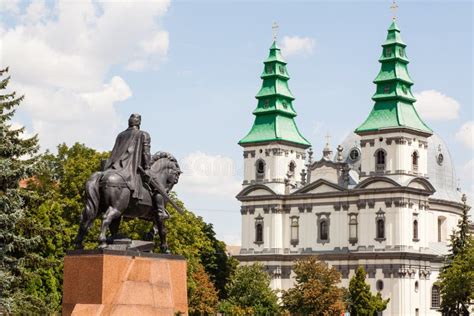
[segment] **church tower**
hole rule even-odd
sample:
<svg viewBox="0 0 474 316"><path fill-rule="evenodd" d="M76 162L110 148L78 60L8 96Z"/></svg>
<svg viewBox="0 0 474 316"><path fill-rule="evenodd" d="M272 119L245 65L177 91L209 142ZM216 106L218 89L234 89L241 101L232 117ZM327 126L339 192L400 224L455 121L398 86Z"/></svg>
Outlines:
<svg viewBox="0 0 474 316"><path fill-rule="evenodd" d="M405 183L414 177L427 177L427 138L432 135L432 131L420 118L413 104L416 100L410 90L413 83L408 72L407 66L409 62L405 51L406 45L401 39L400 31L394 19L388 30L388 34L385 42L382 46L383 50L380 59L381 69L374 81L376 85L376 91L372 98L376 102L366 121L356 129L355 133L361 136L360 144L362 153L360 180L373 176L383 176L391 178L399 183Z"/></svg>
<svg viewBox="0 0 474 316"><path fill-rule="evenodd" d="M243 188L256 184L262 184L278 194L283 194L301 183L301 174L305 166L305 149L310 148L310 143L301 135L294 120L297 114L293 106L294 98L288 86L289 76L286 67L286 63L282 57L280 49L275 40L271 46L268 58L264 62L264 69L261 77L263 81L261 89L256 96L257 106L253 113L255 117L254 124L249 132L238 144L244 148L244 175Z"/></svg>

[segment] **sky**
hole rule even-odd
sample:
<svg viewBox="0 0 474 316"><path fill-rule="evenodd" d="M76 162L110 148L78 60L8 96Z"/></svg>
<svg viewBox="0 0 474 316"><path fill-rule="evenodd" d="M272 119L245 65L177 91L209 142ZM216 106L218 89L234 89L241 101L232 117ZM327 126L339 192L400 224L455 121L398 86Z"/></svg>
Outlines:
<svg viewBox="0 0 474 316"><path fill-rule="evenodd" d="M298 114L296 121L300 131L312 144L318 159L328 133L334 148L366 118L373 105L374 79L380 68L378 60L392 17L390 0L364 1L269 1L175 1L171 0L143 1L0 1L0 67L10 66L11 88L26 97L14 118L14 126L25 126L27 135L39 134L42 150L54 150L58 144L80 142L99 150L111 150L117 133L126 128L129 115L136 112L142 115L142 129L151 134L153 151L169 151L177 157L184 172L174 189L187 208L214 225L217 237L232 245L240 244L240 206L235 197L241 188L243 169L242 149L237 143L249 130L253 122L252 112L256 106L255 96L261 85L260 75L272 41L272 23L278 22L277 40L285 57L290 77L289 85L296 99L293 104ZM426 123L448 143L463 192L473 197L474 189L473 47L473 1L399 1L396 15L410 63L408 68L415 85L411 88L417 99L415 106Z"/></svg>

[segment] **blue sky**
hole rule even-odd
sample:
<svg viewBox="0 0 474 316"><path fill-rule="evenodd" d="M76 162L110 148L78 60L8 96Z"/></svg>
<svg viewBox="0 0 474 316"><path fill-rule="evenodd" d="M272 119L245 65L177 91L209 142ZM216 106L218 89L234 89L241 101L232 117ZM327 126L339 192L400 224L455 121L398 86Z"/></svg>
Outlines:
<svg viewBox="0 0 474 316"><path fill-rule="evenodd" d="M142 128L152 134L152 151L163 150L175 153L185 172L175 190L189 209L213 223L219 237L232 244L240 243L240 207L234 197L239 192L242 176L242 149L236 144L250 129L256 104L254 97L261 84L260 74L272 40L272 22L279 22L278 40L286 57L291 78L289 85L296 98L297 123L301 132L313 145L315 153L320 153L327 133L332 134L331 143L335 147L366 118L373 104L371 97L375 90L374 79L380 68L378 60L387 29L391 22L390 1L206 1L80 2L27 2L13 0L0 3L0 64L10 65L13 89L26 94L24 105L15 118L15 124L26 125L28 133L39 133L43 149L53 147L62 142L71 143L78 141L100 150L110 150L117 132L125 128L129 113L137 112L143 115ZM412 89L418 99L416 106L428 125L448 143L464 192L473 193L473 3L468 1L400 1L397 21L407 46L410 74L415 83Z"/></svg>

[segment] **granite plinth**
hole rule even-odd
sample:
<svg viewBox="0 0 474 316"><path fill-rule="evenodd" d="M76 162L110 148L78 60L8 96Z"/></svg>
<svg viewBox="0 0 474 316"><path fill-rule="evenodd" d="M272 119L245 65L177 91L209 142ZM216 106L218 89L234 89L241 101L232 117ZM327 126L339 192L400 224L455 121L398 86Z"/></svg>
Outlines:
<svg viewBox="0 0 474 316"><path fill-rule="evenodd" d="M157 254L127 250L123 251L104 249L90 250L70 251L65 258L64 263L63 306L62 315L72 315L76 316L89 315L173 315L177 313L187 314L186 261L182 256L173 255Z"/></svg>

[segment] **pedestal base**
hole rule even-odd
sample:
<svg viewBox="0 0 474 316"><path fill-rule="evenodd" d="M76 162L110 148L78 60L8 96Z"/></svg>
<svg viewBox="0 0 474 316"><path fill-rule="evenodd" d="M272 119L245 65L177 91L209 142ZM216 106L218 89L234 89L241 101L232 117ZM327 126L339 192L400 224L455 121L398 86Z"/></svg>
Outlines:
<svg viewBox="0 0 474 316"><path fill-rule="evenodd" d="M65 258L64 265L63 308L62 314L67 316L100 315L172 315L178 313L187 314L186 262L183 257L174 255L166 255L128 251L104 250L71 251Z"/></svg>

